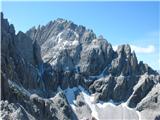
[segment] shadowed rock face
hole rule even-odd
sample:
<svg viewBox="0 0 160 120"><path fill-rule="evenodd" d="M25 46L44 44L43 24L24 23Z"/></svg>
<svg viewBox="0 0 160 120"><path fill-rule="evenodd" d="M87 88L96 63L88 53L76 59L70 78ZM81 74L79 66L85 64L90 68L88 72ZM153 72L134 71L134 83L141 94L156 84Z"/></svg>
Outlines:
<svg viewBox="0 0 160 120"><path fill-rule="evenodd" d="M138 110L144 114L149 111L160 110L159 106L160 102L158 90L160 90L159 83L160 85L160 75L146 64L142 62L138 62L135 52L131 50L130 45L120 45L116 51L112 50L112 45L105 39L101 36L97 38L92 30L88 30L83 26L77 25L70 21L59 19L50 22L44 26L40 26L37 28L33 27L25 33L21 32L15 33L14 26L8 23L7 19L4 19L2 12L1 15L1 34L2 38L1 42L2 46L1 51L1 62L2 98L1 104L2 106L2 119L12 119L14 115L16 119L37 119L41 120L46 119L46 120L55 119L70 119L74 120L87 116L91 119L97 119L92 114L92 109L85 99L83 99L81 94L82 90L76 91L72 94L74 99L70 99L66 93L69 88L78 88L79 85L84 88L88 93L88 95L94 95L94 98L97 103L101 101L106 102L111 100L119 104L126 102L128 106ZM157 119L159 114L156 113L151 116ZM87 114L82 114L82 110L88 112ZM70 101L75 99L76 104L72 101ZM73 110L76 108L77 111ZM75 107L71 105L75 105Z"/></svg>
<svg viewBox="0 0 160 120"><path fill-rule="evenodd" d="M1 101L1 106L2 111L1 118L4 119L10 119L27 120L40 119L38 120L51 119L76 119L76 118L64 95L59 93L56 94L55 91L56 87L52 86L52 90L51 94L47 94L49 90L46 87L47 84L52 83L51 85L55 85L53 77L49 78L51 76L45 73L51 66L46 66L43 62L41 58L40 47L37 42L28 37L25 33L19 32L16 36L15 34L13 25L9 25L8 20L3 18L3 14L1 12L2 36L2 51L1 62L2 68L1 73L2 79L1 77L2 83L2 92L1 90L2 99L9 101L9 103L5 101ZM47 99L49 95L53 97L53 100ZM44 78L48 79L44 82ZM43 67L47 67L46 69Z"/></svg>

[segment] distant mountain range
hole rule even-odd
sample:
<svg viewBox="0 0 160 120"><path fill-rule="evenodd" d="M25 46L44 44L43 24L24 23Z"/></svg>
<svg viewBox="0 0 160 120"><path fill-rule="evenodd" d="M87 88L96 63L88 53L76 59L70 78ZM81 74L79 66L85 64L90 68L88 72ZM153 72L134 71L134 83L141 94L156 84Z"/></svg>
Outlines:
<svg viewBox="0 0 160 120"><path fill-rule="evenodd" d="M2 100L0 101L1 107L1 118L5 120L7 119L12 120L109 120L113 119L120 120L132 119L139 120L160 120L160 76L158 72L154 70L148 65L138 61L135 52L131 52L131 49L129 45L120 45L116 51L114 51L111 44L101 36L97 37L93 31L84 27L84 26L73 24L75 23L60 18L50 22L47 25L30 28L26 33L21 32L21 31L15 34L15 30L13 25L8 23L8 20L3 17L3 13L1 13L1 85Z"/></svg>

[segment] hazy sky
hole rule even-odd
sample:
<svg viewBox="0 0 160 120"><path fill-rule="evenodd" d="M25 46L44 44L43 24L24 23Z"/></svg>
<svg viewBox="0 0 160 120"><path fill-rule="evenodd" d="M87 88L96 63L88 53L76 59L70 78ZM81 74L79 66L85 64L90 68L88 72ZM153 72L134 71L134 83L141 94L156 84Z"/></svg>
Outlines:
<svg viewBox="0 0 160 120"><path fill-rule="evenodd" d="M155 69L160 69L160 48L159 50L160 42L160 26L159 22L160 10L160 2L2 2L2 11L4 12L4 16L8 18L10 23L14 24L16 31L20 30L24 32L33 26L44 25L48 23L49 21L54 20L58 18L62 18L70 20L79 25L83 25L90 29L91 29L95 32L97 36L102 35L112 44L115 49L117 45L124 44L130 44L131 46L136 52L138 59L143 61L148 64Z"/></svg>

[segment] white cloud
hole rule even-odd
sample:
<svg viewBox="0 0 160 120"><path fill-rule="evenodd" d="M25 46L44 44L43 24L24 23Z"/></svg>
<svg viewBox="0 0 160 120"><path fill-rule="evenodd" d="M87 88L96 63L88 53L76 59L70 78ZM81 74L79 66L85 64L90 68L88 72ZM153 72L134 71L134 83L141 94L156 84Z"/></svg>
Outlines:
<svg viewBox="0 0 160 120"><path fill-rule="evenodd" d="M135 51L137 53L154 53L155 51L155 47L152 45L146 46L148 47L143 47L132 45L131 44L131 49Z"/></svg>
<svg viewBox="0 0 160 120"><path fill-rule="evenodd" d="M154 53L155 51L155 46L151 45L146 46L148 47L143 47L134 45L130 45L131 47L132 52L133 50L137 53L146 53L144 54ZM118 46L119 45L116 45L112 47L114 48L112 49L117 50Z"/></svg>
<svg viewBox="0 0 160 120"><path fill-rule="evenodd" d="M160 35L160 31L154 31L147 34L150 35L152 37L159 37Z"/></svg>

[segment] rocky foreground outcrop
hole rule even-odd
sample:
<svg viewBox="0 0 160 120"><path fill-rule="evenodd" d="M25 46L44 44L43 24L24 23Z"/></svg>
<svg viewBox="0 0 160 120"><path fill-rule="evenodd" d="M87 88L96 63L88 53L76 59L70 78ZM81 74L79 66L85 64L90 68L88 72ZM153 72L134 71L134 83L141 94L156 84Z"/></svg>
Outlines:
<svg viewBox="0 0 160 120"><path fill-rule="evenodd" d="M19 120L25 119L30 120L38 119L39 120L46 120L55 119L59 120L94 119L111 119L99 113L102 111L109 111L108 108L104 109L106 107L100 107L98 103L106 103L111 101L119 107L116 110L119 115L123 115L118 112L122 110L127 111L129 107L134 110L140 112L142 118L146 119L154 119L156 120L160 118L160 75L150 67L142 62L138 62L135 52L131 50L130 45L120 45L116 51L114 51L111 44L101 36L97 37L92 30L87 29L83 26L79 26L70 21L59 19L50 22L44 26L40 26L37 28L33 27L25 33L21 32L15 33L14 26L8 23L7 19L4 19L2 12L1 15L1 69L1 89L1 115L2 119ZM134 116L128 116L133 112L135 119L140 119L134 111L129 111L130 114L126 114L127 118L123 116L120 117L121 119L128 119ZM125 103L129 106L123 108L123 103Z"/></svg>

